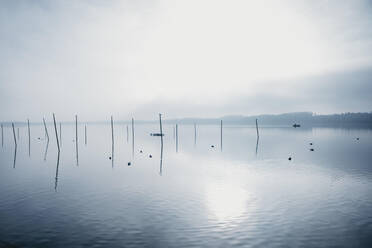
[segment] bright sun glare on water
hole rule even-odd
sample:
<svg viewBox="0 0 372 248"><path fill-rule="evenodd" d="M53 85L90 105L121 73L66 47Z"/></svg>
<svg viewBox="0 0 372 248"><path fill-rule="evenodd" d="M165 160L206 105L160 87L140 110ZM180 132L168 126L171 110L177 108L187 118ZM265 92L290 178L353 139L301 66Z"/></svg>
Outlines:
<svg viewBox="0 0 372 248"><path fill-rule="evenodd" d="M249 195L247 191L243 189L239 186L233 183L218 183L214 182L206 185L206 198L208 209L210 212L211 216L215 217L219 221L223 222L230 221L243 215L247 210L247 203L249 199Z"/></svg>

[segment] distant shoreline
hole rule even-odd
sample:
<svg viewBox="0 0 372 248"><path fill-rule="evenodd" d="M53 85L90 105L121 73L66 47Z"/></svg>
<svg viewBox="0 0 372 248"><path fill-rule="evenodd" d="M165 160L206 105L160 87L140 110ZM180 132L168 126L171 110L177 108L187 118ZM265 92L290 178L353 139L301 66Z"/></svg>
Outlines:
<svg viewBox="0 0 372 248"><path fill-rule="evenodd" d="M191 125L195 124L200 125L219 125L221 119L225 125L239 125L254 126L257 119L260 126L273 127L291 127L295 122L302 125L298 128L315 127L333 127L348 128L352 127L363 128L372 128L372 112L368 113L350 113L326 115L319 115L309 112L296 112L292 113L286 113L274 115L265 115L245 116L241 115L227 116L216 118L192 118L164 119L163 124L177 124ZM135 120L135 124L145 124L158 123L157 119L152 120ZM104 124L109 122L109 120L95 121L86 121L82 120L78 123ZM130 120L120 120L120 119L114 122L120 124L130 124ZM32 124L42 124L42 121L36 121L30 120ZM5 126L11 125L10 121L0 122ZM72 119L71 121L62 121L63 124L70 124L74 123ZM13 122L16 124L21 125L25 125L28 123L27 122ZM51 119L46 122L51 123Z"/></svg>

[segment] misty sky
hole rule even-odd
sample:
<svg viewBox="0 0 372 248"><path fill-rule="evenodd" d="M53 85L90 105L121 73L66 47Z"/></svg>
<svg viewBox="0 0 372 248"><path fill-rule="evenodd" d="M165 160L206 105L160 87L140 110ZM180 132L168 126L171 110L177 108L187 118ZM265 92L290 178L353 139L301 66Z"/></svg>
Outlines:
<svg viewBox="0 0 372 248"><path fill-rule="evenodd" d="M304 1L300 0L276 1L256 0L189 0L185 1L169 0L87 1L58 0L32 1L0 0L0 121L31 119L37 121L55 111L58 119L71 120L76 112L83 120L105 120L112 114L119 120L133 116L138 119L155 119L160 111L166 118L185 117L214 117L236 114L246 115L300 111L310 111L321 113L372 111L372 1L356 0Z"/></svg>

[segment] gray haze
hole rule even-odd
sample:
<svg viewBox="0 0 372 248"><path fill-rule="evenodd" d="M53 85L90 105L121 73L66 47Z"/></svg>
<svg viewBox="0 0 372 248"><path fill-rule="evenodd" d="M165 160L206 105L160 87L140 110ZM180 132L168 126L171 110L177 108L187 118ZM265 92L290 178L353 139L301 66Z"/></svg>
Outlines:
<svg viewBox="0 0 372 248"><path fill-rule="evenodd" d="M169 118L192 116L197 117L207 117L240 114L245 115L299 111L312 111L322 113L372 111L372 2L364 0L349 1L343 0L319 1L242 1L202 0L180 1L168 0L146 1L46 1L0 1L0 120L38 120L55 112L59 119L72 120L75 112L86 120L102 120L113 114L116 119L125 119L133 116L139 119L153 119L159 111Z"/></svg>

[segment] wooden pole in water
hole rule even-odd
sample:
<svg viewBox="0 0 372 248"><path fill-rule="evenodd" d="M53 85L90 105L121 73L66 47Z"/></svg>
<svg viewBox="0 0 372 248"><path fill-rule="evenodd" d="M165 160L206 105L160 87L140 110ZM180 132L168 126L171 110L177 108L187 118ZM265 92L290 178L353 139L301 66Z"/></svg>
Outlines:
<svg viewBox="0 0 372 248"><path fill-rule="evenodd" d="M45 119L44 117L43 120L45 131L45 136L49 142L49 136L46 124Z"/></svg>
<svg viewBox="0 0 372 248"><path fill-rule="evenodd" d="M87 145L87 127L85 124L85 130L84 128L85 134L85 145Z"/></svg>
<svg viewBox="0 0 372 248"><path fill-rule="evenodd" d="M162 126L161 115L159 112L160 131L161 139L161 146L160 161L160 170L159 172L161 176L162 174L162 168L163 152L163 135Z"/></svg>
<svg viewBox="0 0 372 248"><path fill-rule="evenodd" d="M61 121L59 124L59 132L60 140L59 138L60 144L61 148L62 146L62 137L61 132L62 134L61 129Z"/></svg>
<svg viewBox="0 0 372 248"><path fill-rule="evenodd" d="M161 137L163 135L162 126L161 114L159 112L159 120L160 124L159 122L160 126L160 131Z"/></svg>
<svg viewBox="0 0 372 248"><path fill-rule="evenodd" d="M220 124L220 142L221 152L223 148L223 138L222 134L223 130L223 122L221 119Z"/></svg>
<svg viewBox="0 0 372 248"><path fill-rule="evenodd" d="M3 148L4 140L3 128L3 124L1 122L1 133L2 137L1 135L2 139L2 146Z"/></svg>
<svg viewBox="0 0 372 248"><path fill-rule="evenodd" d="M134 139L135 141L134 137L135 135L134 128L134 120L132 117L132 154L134 157Z"/></svg>
<svg viewBox="0 0 372 248"><path fill-rule="evenodd" d="M57 191L58 179L59 162L60 156L60 152L58 152L57 163L56 168L55 183L55 191Z"/></svg>
<svg viewBox="0 0 372 248"><path fill-rule="evenodd" d="M17 138L19 141L19 128L17 128Z"/></svg>
<svg viewBox="0 0 372 248"><path fill-rule="evenodd" d="M60 149L58 136L57 127L55 119L55 115L53 112L53 119L55 132L57 145L58 151L59 153L60 151Z"/></svg>
<svg viewBox="0 0 372 248"><path fill-rule="evenodd" d="M111 156L112 164L112 168L114 164L113 160L114 162L114 135L113 120L113 116L111 116L111 132L112 136L111 134L112 142L112 158Z"/></svg>
<svg viewBox="0 0 372 248"><path fill-rule="evenodd" d="M159 112L159 118L160 126L160 130L161 142L162 147L163 145L163 137L162 124L161 115Z"/></svg>
<svg viewBox="0 0 372 248"><path fill-rule="evenodd" d="M258 125L258 121L256 118L256 129L257 135L257 139L259 139L259 134Z"/></svg>
<svg viewBox="0 0 372 248"><path fill-rule="evenodd" d="M15 132L14 123L12 123L13 136L14 138L15 147L17 147L17 141Z"/></svg>
<svg viewBox="0 0 372 248"><path fill-rule="evenodd" d="M30 131L30 124L29 119L27 119L28 133L28 146L29 150L28 148L29 158L30 156L30 148L31 144Z"/></svg>
<svg viewBox="0 0 372 248"><path fill-rule="evenodd" d="M178 124L176 124L175 133L176 131L176 152L178 152Z"/></svg>
<svg viewBox="0 0 372 248"><path fill-rule="evenodd" d="M75 116L75 128L76 140L75 138L76 146L76 160L78 166L78 121L77 117L78 118L76 114Z"/></svg>
<svg viewBox="0 0 372 248"><path fill-rule="evenodd" d="M126 125L127 137L127 144L129 141L129 130L128 125Z"/></svg>
<svg viewBox="0 0 372 248"><path fill-rule="evenodd" d="M14 157L13 164L13 168L15 168L16 161L17 145L17 141L15 133L14 123L12 123L13 135L15 144L14 151Z"/></svg>

